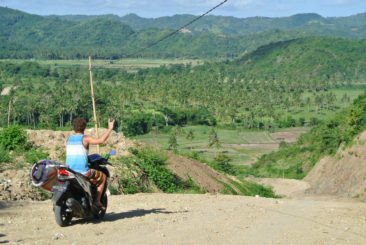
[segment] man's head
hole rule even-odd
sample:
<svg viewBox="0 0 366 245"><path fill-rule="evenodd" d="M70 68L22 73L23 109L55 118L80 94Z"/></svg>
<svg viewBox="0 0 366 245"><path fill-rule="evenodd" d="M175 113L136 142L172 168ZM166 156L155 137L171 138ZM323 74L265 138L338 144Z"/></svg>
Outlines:
<svg viewBox="0 0 366 245"><path fill-rule="evenodd" d="M84 133L86 126L86 121L84 119L80 118L75 118L73 121L73 128L76 133Z"/></svg>

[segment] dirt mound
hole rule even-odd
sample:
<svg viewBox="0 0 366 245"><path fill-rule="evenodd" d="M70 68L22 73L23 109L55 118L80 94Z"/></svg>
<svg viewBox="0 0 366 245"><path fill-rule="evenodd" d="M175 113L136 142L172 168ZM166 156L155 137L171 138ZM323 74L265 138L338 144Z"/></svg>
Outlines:
<svg viewBox="0 0 366 245"><path fill-rule="evenodd" d="M221 181L231 186L231 185L227 178L223 174L219 173L210 167L195 160L186 157L178 156L173 154L169 154L169 158L167 161L168 163L167 168L183 180L187 180L189 175L193 181L203 189L207 192L212 193L219 193L223 190L224 186L217 181L217 180ZM236 189L233 185L232 188Z"/></svg>
<svg viewBox="0 0 366 245"><path fill-rule="evenodd" d="M337 153L334 157L327 156L320 160L305 178L304 180L310 183L311 187L308 192L318 194L327 194L345 197L351 197L358 198L365 201L366 199L366 142L366 130L356 139L354 145L345 150L339 149Z"/></svg>
<svg viewBox="0 0 366 245"><path fill-rule="evenodd" d="M64 159L66 139L75 132L71 131L63 131L41 130L26 130L28 137L30 142L37 147L41 147L45 148L50 155L50 159L54 160L63 161ZM134 142L124 137L123 133L117 133L113 130L107 141L100 148L101 153L107 153L112 149L116 150L117 154L116 156L124 156L129 155L128 148L134 145ZM85 134L88 135L95 136L95 128L85 130ZM97 152L97 147L91 145L89 151L90 155ZM100 136L108 129L103 128L98 129Z"/></svg>
<svg viewBox="0 0 366 245"><path fill-rule="evenodd" d="M36 188L31 185L29 174L29 170L25 169L21 169L17 170L7 170L1 173L0 174L0 201L9 200L15 201L20 200L44 200L46 193L39 192Z"/></svg>

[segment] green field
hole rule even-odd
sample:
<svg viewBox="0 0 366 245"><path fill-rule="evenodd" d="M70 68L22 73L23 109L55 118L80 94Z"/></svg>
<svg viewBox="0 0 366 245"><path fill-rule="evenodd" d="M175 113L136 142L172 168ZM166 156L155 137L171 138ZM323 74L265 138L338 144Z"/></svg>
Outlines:
<svg viewBox="0 0 366 245"><path fill-rule="evenodd" d="M208 147L210 127L206 126L189 126L181 128L177 138L178 144L178 151L182 153L188 153L192 151L197 152L209 161L213 160L217 153L222 152L232 157L231 163L234 165L249 165L256 161L261 155L277 150L279 142L274 138L273 138L271 133L264 131L242 131L222 129L216 129L221 146L218 148L213 147L213 148ZM153 145L157 146L163 149L168 149L169 133L155 133L157 132L135 137L136 140ZM295 132L295 134L299 134L308 130L310 128L292 128L286 131ZM187 132L192 129L194 133L194 139L192 142L186 139Z"/></svg>
<svg viewBox="0 0 366 245"><path fill-rule="evenodd" d="M125 70L129 72L136 72L140 69L145 68L152 68L159 67L163 65L182 64L192 64L193 66L204 63L202 60L178 59L131 59L109 60L92 60L92 68L104 68L121 69ZM41 59L39 60L33 59L30 61L35 61L42 65L49 65L57 67L82 67L88 69L89 65L89 61L81 59L79 60L47 60ZM0 59L0 61L5 61L19 64L30 60L18 59Z"/></svg>
<svg viewBox="0 0 366 245"><path fill-rule="evenodd" d="M338 88L334 88L330 89L325 92L320 92L316 94L308 92L304 92L301 97L301 101L300 106L293 105L289 108L288 115L297 120L302 117L305 118L305 122L310 122L310 118L317 118L321 120L327 119L331 117L339 110L345 108L355 99L366 90L366 84L361 83L345 86ZM314 101L315 95L325 95L331 93L335 95L336 99L334 103L330 108L326 108L325 101L322 106L316 107ZM342 98L345 94L349 97L349 102L342 102ZM309 108L306 104L307 98L310 98L311 102ZM285 114L285 110L278 110L277 113Z"/></svg>

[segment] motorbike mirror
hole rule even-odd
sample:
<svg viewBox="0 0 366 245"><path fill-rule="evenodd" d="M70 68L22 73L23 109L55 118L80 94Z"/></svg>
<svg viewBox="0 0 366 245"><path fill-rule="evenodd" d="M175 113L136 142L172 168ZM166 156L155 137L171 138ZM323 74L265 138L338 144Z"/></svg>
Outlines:
<svg viewBox="0 0 366 245"><path fill-rule="evenodd" d="M115 150L111 150L109 153L110 156L116 155L116 151Z"/></svg>

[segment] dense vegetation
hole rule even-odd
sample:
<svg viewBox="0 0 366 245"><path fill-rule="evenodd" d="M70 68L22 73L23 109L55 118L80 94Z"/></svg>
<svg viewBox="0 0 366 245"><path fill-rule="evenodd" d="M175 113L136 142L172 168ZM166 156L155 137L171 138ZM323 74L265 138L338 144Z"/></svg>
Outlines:
<svg viewBox="0 0 366 245"><path fill-rule="evenodd" d="M317 14L311 13L307 14L299 14L287 17L277 18L256 17L246 18L240 18L220 16L207 16L187 28L194 33L211 33L228 35L232 36L237 35L241 36L276 30L282 31L295 30L302 32L307 32L313 35L323 35L358 38L365 38L366 17L366 13L345 17L341 17L325 18ZM129 25L134 29L141 30L149 28L172 29L176 29L193 20L197 16L189 15L175 15L170 17L150 18L143 18L134 14L131 14L121 17L114 15L103 15L102 17L121 21ZM65 16L49 16L52 18L57 18L74 21L89 21L100 16L67 15Z"/></svg>
<svg viewBox="0 0 366 245"><path fill-rule="evenodd" d="M111 116L117 119L117 127L129 136L147 133L155 127L161 128L165 126L190 124L197 125L217 125L253 129L273 129L277 127L288 127L307 124L317 124L323 113L339 109L341 104L346 105L349 101L347 94L338 97L327 90L335 87L356 86L362 90L366 72L365 41L321 38L305 38L264 46L240 59L231 62L209 63L194 67L190 65L175 65L141 70L136 73L128 73L122 70L98 68L94 74L98 114L102 119ZM78 67L59 67L55 65L40 66L37 62L25 62L21 64L12 64L8 62L0 62L0 84L3 88L8 87L9 92L0 97L0 125L17 124L51 128L67 126L77 114L91 121L89 72Z"/></svg>
<svg viewBox="0 0 366 245"><path fill-rule="evenodd" d="M338 113L335 117L327 120L300 137L296 143L292 145L283 144L279 151L263 156L253 167L252 173L259 176L274 177L301 178L305 176L309 170L313 167L322 156L335 154L341 145L347 146L352 143L355 137L360 133L366 129L366 92L355 100L352 105Z"/></svg>
<svg viewBox="0 0 366 245"><path fill-rule="evenodd" d="M24 130L17 126L12 126L5 128L0 131L0 162L3 164L0 164L0 171L6 168L23 167L25 163L33 164L39 160L47 158L49 155L41 148L36 148L28 142L28 139ZM10 163L10 166L5 166L5 163Z"/></svg>
<svg viewBox="0 0 366 245"><path fill-rule="evenodd" d="M76 59L85 58L91 55L96 58L115 59L123 58L147 46L171 32L176 23L183 23L194 16L177 16L178 21L171 21L172 25L157 25L160 29L146 23L147 28L136 30L123 22L131 22L108 16L93 18L84 18L90 20L83 22L78 22L56 18L48 18L0 7L0 58L19 58L26 59L35 58L58 59ZM364 15L348 17L349 19L338 19L324 19L316 14L294 16L282 19L258 18L240 20L232 18L209 16L197 23L201 30L194 33L180 33L168 39L151 49L135 55L135 57L162 58L231 58L240 56L244 53L251 51L265 44L313 35L323 35L356 38L366 37L365 26L361 25ZM245 30L245 34L237 30L240 35L227 35L225 31L231 28ZM127 20L133 18L133 23L138 23L133 16L126 16ZM157 22L171 22L169 17Z"/></svg>

